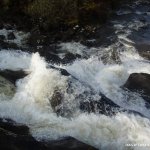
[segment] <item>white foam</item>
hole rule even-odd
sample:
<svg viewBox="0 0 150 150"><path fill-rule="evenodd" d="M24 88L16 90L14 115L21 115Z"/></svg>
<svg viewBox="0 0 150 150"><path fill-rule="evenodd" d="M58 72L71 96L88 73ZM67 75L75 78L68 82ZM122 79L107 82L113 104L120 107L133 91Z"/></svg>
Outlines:
<svg viewBox="0 0 150 150"><path fill-rule="evenodd" d="M9 43L14 43L18 45L18 46L22 46L26 43L26 39L28 38L30 34L28 33L24 33L26 32L19 31L12 29L13 30L8 30L4 28L0 30L0 35L3 35L5 38L4 42L5 41ZM8 35L11 33L13 33L15 37L14 39L8 39Z"/></svg>
<svg viewBox="0 0 150 150"><path fill-rule="evenodd" d="M69 43L62 43L58 45L62 48L59 49L63 52L69 52L75 54L84 55L82 54L86 53L86 51L87 47L84 46L77 42L73 42Z"/></svg>
<svg viewBox="0 0 150 150"><path fill-rule="evenodd" d="M39 54L34 54L27 58L32 60L30 60L28 66L31 73L30 75L23 79L18 81L17 86L17 91L15 95L12 100L5 100L0 97L0 117L8 117L18 122L27 124L29 126L33 136L39 139L43 138L48 139L56 139L60 137L68 136L72 136L82 141L92 145L100 149L112 149L125 150L126 148L125 144L131 143L135 144L136 143L145 144L150 142L149 133L150 135L150 124L149 120L137 116L125 114L118 114L113 117L109 117L101 115L79 113L74 116L77 116L70 119L59 117L54 113L50 106L49 99L56 88L58 88L64 92L66 87L66 80L68 77L61 76L59 72L52 69L47 69L47 65L43 58L40 58ZM91 58L87 60L76 61L71 65L65 67L69 72L80 80L92 86L96 90L101 90L107 93L107 91L113 95L113 92L121 85L124 83L128 75L126 68L122 65L104 65L102 62L95 58ZM16 58L15 53L11 52L3 51L0 55L6 53L6 56L13 56L9 58ZM28 55L25 53L20 53L20 56L17 52L17 58ZM18 68L14 62L14 68ZM135 150L139 148L138 147L134 147ZM4 68L5 63L1 66ZM8 68L9 64L5 66ZM73 95L76 93L72 93L72 97Z"/></svg>
<svg viewBox="0 0 150 150"><path fill-rule="evenodd" d="M142 148L137 146L131 147L127 147L126 144L150 144L150 122L149 118L150 114L150 110L145 107L145 103L139 94L123 90L120 86L124 84L131 73L137 72L138 73L142 72L150 74L150 66L149 61L145 61L136 51L134 47L134 43L126 37L134 30L138 30L145 25L142 22L136 21L120 24L114 21L114 26L118 35L118 41L106 48L101 47L99 48L88 48L79 43L72 42L70 43L64 43L60 44L60 55L64 55L64 53L68 52L88 57L88 59L77 60L72 63L65 66L63 65L57 66L65 69L74 77L79 81L74 82L71 77L66 77L62 75L57 71L53 69L48 69L49 64L46 63L44 59L40 57L38 53L34 54L29 54L24 52L11 50L9 51L4 50L0 51L0 69L7 69L16 70L21 69L26 70L30 70L31 73L23 79L17 81L17 89L15 95L11 100L4 96L0 96L0 117L10 118L20 123L23 123L29 126L32 135L38 139L55 139L66 136L71 136L102 150L125 150L129 149L140 150ZM100 99L98 95L100 91L117 104L127 109L131 109L139 112L148 117L146 118L125 113L119 113L115 116L107 116L90 113L92 114L83 113L74 110L78 101L75 97L89 90L89 86L96 94L91 96L93 100ZM63 105L72 110L74 114L69 118L58 117L52 108L50 102L55 90L60 91L63 95L64 100ZM110 56L115 51L119 56L120 60L120 64L113 63L109 64L109 59L107 60L107 64L103 64L100 58L106 55ZM68 93L68 80L72 80L73 84L72 89ZM7 36L6 32L1 30L0 34ZM149 147L141 147L145 150L149 150ZM124 33L118 34L121 30Z"/></svg>
<svg viewBox="0 0 150 150"><path fill-rule="evenodd" d="M22 69L29 69L30 62L31 58L31 55L25 52L23 52L15 50L1 50L0 53L0 68L3 69L17 70Z"/></svg>

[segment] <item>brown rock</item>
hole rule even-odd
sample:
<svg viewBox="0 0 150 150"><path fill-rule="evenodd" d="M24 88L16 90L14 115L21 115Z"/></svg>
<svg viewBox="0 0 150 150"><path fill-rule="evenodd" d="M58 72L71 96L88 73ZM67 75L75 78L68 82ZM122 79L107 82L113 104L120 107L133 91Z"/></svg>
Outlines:
<svg viewBox="0 0 150 150"><path fill-rule="evenodd" d="M150 75L145 73L135 73L131 74L123 87L124 87L130 90L131 91L140 93L143 98L149 103L150 103ZM148 107L150 106L148 105L147 105Z"/></svg>

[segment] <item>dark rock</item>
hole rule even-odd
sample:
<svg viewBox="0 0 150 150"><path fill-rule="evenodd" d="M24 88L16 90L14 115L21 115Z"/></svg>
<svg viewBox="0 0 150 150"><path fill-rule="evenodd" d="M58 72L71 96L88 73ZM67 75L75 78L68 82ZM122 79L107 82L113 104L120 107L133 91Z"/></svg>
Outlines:
<svg viewBox="0 0 150 150"><path fill-rule="evenodd" d="M96 149L75 139L71 137L60 139L53 141L37 141L31 136L29 132L29 128L27 126L15 123L15 122L9 119L0 119L0 149L5 150L61 150L80 150L78 149L85 150L89 149L92 150L96 150Z"/></svg>
<svg viewBox="0 0 150 150"><path fill-rule="evenodd" d="M51 65L50 67L49 65L50 68L60 71L61 74L65 76L70 76L70 75L67 71L67 70L60 68L55 67Z"/></svg>
<svg viewBox="0 0 150 150"><path fill-rule="evenodd" d="M145 73L134 73L130 75L124 86L126 88L132 91L136 92L140 92L144 98L146 98L147 101L147 98L146 97L150 97L150 75ZM149 99L150 101L150 98L148 98Z"/></svg>
<svg viewBox="0 0 150 150"><path fill-rule="evenodd" d="M0 48L7 48L8 46L6 42L4 42L3 37L4 39L3 35L0 40Z"/></svg>
<svg viewBox="0 0 150 150"><path fill-rule="evenodd" d="M0 48L5 49L19 49L18 45L15 43L10 43L3 40L0 40Z"/></svg>
<svg viewBox="0 0 150 150"><path fill-rule="evenodd" d="M18 135L29 135L29 128L28 127L24 125L18 124L10 119L1 119L0 117L0 128L4 128L2 129L7 130L10 132L12 132Z"/></svg>
<svg viewBox="0 0 150 150"><path fill-rule="evenodd" d="M150 60L150 50L141 50L143 51L138 51L140 55L141 56L148 60Z"/></svg>
<svg viewBox="0 0 150 150"><path fill-rule="evenodd" d="M38 142L30 135L19 135L14 132L12 132L8 130L6 130L0 127L0 149L7 150L19 150L17 149L22 150L48 150L48 147L47 147L43 144L39 142Z"/></svg>
<svg viewBox="0 0 150 150"><path fill-rule="evenodd" d="M143 116L143 115L135 111L127 109L125 109L118 105L114 103L111 99L107 98L104 94L100 93L98 94L90 87L81 81L80 81L70 74L65 70L63 69L53 67L55 66L51 66L49 67L58 70L62 73L62 69L65 74L62 75L69 76L70 76L68 79L68 86L66 92L69 95L73 93L74 93L74 99L76 107L79 107L80 110L84 112L91 113L96 113L103 114L109 116L115 115L116 113L121 112L127 112L131 114L131 113L137 115ZM53 95L51 99L50 100L51 105L55 113L59 116L67 117L71 116L73 109L72 109L69 104L69 109L65 102L66 101L64 93L63 93L58 89L59 90L55 90ZM83 87L81 88L86 89L85 91L83 90L80 94L76 94L76 89L78 86ZM100 96L100 99L94 98L98 96L98 95ZM87 100L89 101L86 101Z"/></svg>
<svg viewBox="0 0 150 150"><path fill-rule="evenodd" d="M103 114L109 116L111 116L115 114L122 109L121 108L121 107L116 104L112 101L103 95L102 95L101 99L97 101L93 101L81 102L80 105L80 109L85 112L91 113L95 112L93 113L98 113Z"/></svg>
<svg viewBox="0 0 150 150"><path fill-rule="evenodd" d="M150 60L150 51L143 51L139 53L141 56L148 60Z"/></svg>
<svg viewBox="0 0 150 150"><path fill-rule="evenodd" d="M0 41L4 41L5 40L5 36L4 35L0 35Z"/></svg>
<svg viewBox="0 0 150 150"><path fill-rule="evenodd" d="M150 60L150 44L148 43L142 43L140 44L136 44L135 47L137 48L139 55L145 58L146 59Z"/></svg>
<svg viewBox="0 0 150 150"><path fill-rule="evenodd" d="M95 150L97 149L93 147L83 143L71 137L69 137L64 139L56 141L51 141L51 143L49 147L53 150Z"/></svg>
<svg viewBox="0 0 150 150"><path fill-rule="evenodd" d="M15 43L7 43L6 41L7 47L6 45L6 49L14 49L18 50L19 48L19 46Z"/></svg>
<svg viewBox="0 0 150 150"><path fill-rule="evenodd" d="M137 116L145 117L144 115L136 111L128 109L125 109L120 106L116 104L111 100L104 96L103 95L101 99L97 101L93 101L81 102L80 105L80 109L84 112L93 113L97 113L102 114L107 116L111 116L115 115L119 112L126 112L130 114L139 115Z"/></svg>
<svg viewBox="0 0 150 150"><path fill-rule="evenodd" d="M10 24L5 24L4 27L6 30L13 30L14 27Z"/></svg>
<svg viewBox="0 0 150 150"><path fill-rule="evenodd" d="M28 42L27 42L31 47L39 45L44 45L48 43L45 42L45 38L47 38L43 35L37 32L33 33L32 33L28 40Z"/></svg>
<svg viewBox="0 0 150 150"><path fill-rule="evenodd" d="M0 30L4 28L4 26L2 22L0 22Z"/></svg>
<svg viewBox="0 0 150 150"><path fill-rule="evenodd" d="M62 75L66 76L70 76L70 74L64 69L61 68L59 69Z"/></svg>
<svg viewBox="0 0 150 150"><path fill-rule="evenodd" d="M22 70L15 71L9 70L0 70L0 75L8 80L14 84L15 84L16 80L23 78L28 75L28 73Z"/></svg>
<svg viewBox="0 0 150 150"><path fill-rule="evenodd" d="M55 112L56 110L57 112L57 106L59 106L62 102L63 98L63 94L57 90L55 90L52 97L50 101L51 105Z"/></svg>
<svg viewBox="0 0 150 150"><path fill-rule="evenodd" d="M40 56L44 56L46 59L48 61L52 63L60 64L61 63L61 59L58 55L52 54L45 54Z"/></svg>
<svg viewBox="0 0 150 150"><path fill-rule="evenodd" d="M78 54L67 53L63 59L62 60L63 63L69 63L73 62L76 58L80 58L82 57Z"/></svg>
<svg viewBox="0 0 150 150"><path fill-rule="evenodd" d="M7 36L8 40L14 40L16 38L13 32L10 32Z"/></svg>
<svg viewBox="0 0 150 150"><path fill-rule="evenodd" d="M15 71L9 70L5 69L7 70L0 70L0 76L4 77L6 79L12 83L15 84L15 82L19 79L23 78L29 74L29 72L26 72L22 70ZM65 76L69 76L70 75L66 70L61 68L57 68L53 66L50 66L50 68L60 71L61 74Z"/></svg>

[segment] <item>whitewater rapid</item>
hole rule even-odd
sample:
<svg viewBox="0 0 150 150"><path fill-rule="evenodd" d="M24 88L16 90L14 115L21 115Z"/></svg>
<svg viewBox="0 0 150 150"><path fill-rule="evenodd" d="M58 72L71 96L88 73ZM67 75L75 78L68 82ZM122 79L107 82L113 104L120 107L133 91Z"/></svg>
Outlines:
<svg viewBox="0 0 150 150"><path fill-rule="evenodd" d="M116 42L107 47L96 47L89 48L77 42L63 43L60 44L60 56L63 58L64 50L72 53L81 55L83 59L77 59L72 63L64 65L62 64L52 64L48 62L37 53L33 53L33 54L25 52L13 50L0 50L0 69L21 70L19 69L30 72L26 77L17 81L16 86L16 93L11 99L6 96L0 94L0 118L10 118L16 122L25 124L30 127L30 131L35 138L39 140L43 139L50 140L70 136L74 137L99 149L104 150L126 150L130 149L139 150L143 149L145 150L149 150L150 147L142 147L138 146L132 147L128 147L127 144L150 144L150 110L145 105L145 101L141 98L140 94L128 91L121 88L125 83L131 73L146 73L150 74L150 62L141 57L134 46L134 42L127 37L132 33L132 30L137 30L146 25L145 24L134 20L134 21L126 23L113 21L116 34L118 38ZM78 107L79 100L76 99L77 96L89 90L89 86L93 90L95 94L91 96L93 100L100 99L99 91L101 92L115 103L124 108L137 111L145 116L144 117L124 112L120 112L113 116L107 116L99 114L90 113L90 114L81 112ZM56 90L64 94L64 107L72 111L71 116L67 117L58 116L52 108L50 101L53 95ZM50 68L50 65L60 68L65 69L74 77L79 81L74 83L70 93L67 92L68 89L67 84L68 80L72 79L68 76L63 76L58 70ZM119 58L119 63L111 59L112 53L115 50ZM119 10L118 15L128 14L132 13ZM102 56L107 56L106 59L107 63L103 63ZM135 14L141 14L137 10ZM85 85L83 87L81 83Z"/></svg>
<svg viewBox="0 0 150 150"><path fill-rule="evenodd" d="M82 141L102 149L123 149L127 148L124 144L135 144L141 143L148 144L150 140L149 136L150 132L150 120L139 116L136 116L125 113L119 113L115 116L111 117L95 114L88 114L77 111L70 119L59 117L54 113L50 105L49 100L53 93L55 88L59 88L61 92L65 92L67 78L54 69L48 69L48 65L43 58L40 57L38 53L30 54L24 52L8 51L4 50L0 52L1 62L0 60L1 68L5 69L5 68L13 70L22 69L32 72L28 76L21 80L17 81L17 90L15 96L11 99L1 99L0 104L0 117L10 118L20 123L23 123L29 126L32 135L38 139L55 139L66 136L72 136ZM126 98L128 93L124 93L119 86L123 85L132 71L143 72L150 73L149 65L146 63L137 59L132 58L132 66L128 64L116 65L118 64L110 65L105 65L100 61L95 58L90 58L86 60L77 60L72 64L65 66L59 66L64 68L75 77L93 87L93 90L97 91L101 91L109 97L116 103L119 104L125 108L130 107L145 115L149 116L150 112L145 107L144 102L138 95L132 96L128 102ZM137 63L137 61L139 62L138 71L133 62ZM71 97L73 97L77 93L72 93Z"/></svg>

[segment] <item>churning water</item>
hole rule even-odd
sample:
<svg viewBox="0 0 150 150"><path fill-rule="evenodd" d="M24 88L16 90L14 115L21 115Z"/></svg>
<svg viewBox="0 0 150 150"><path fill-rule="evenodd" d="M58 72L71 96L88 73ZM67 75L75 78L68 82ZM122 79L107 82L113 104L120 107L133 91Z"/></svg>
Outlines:
<svg viewBox="0 0 150 150"><path fill-rule="evenodd" d="M74 79L69 76L64 76L57 70L49 67L51 64L45 61L38 53L32 54L25 52L9 50L0 50L0 69L18 70L22 69L31 73L24 78L17 81L16 85L17 87L16 92L12 99L0 95L0 117L10 118L20 123L28 125L33 136L38 139L56 139L67 136L71 136L102 150L122 150L133 149L137 150L144 149L150 149L150 147L127 147L126 144L150 144L150 110L145 107L145 101L141 98L139 94L124 90L121 87L126 81L131 73L141 72L150 74L150 62L139 55L135 47L135 41L130 39L129 36L134 32L138 33L145 26L149 29L150 18L147 6L148 2L145 6L139 1L129 6L130 10L120 9L117 13L117 19L112 20L112 24L115 29L115 35L118 39L107 47L89 48L79 43L72 42L60 44L60 54L62 54L64 50L82 55L83 59L76 59L73 63L65 65L61 64L60 65L52 64L56 67L62 68L68 71L75 79ZM90 113L90 114L81 112L78 105L81 101L95 100L100 99L100 92L112 100L113 102L126 109L134 110L144 115L145 117L140 116L123 112L118 113L113 116L107 116L95 113ZM58 116L53 109L50 102L56 90L63 94L63 102L62 107L67 110L66 113L69 113L69 117ZM114 51L119 59L119 63L112 58ZM68 92L68 84L69 80L73 83L70 92ZM89 96L85 95L92 89L93 93ZM145 17L145 22L140 21L139 17ZM104 63L102 58L105 56L106 63ZM82 94L82 98L77 96ZM120 15L124 20L120 19Z"/></svg>

